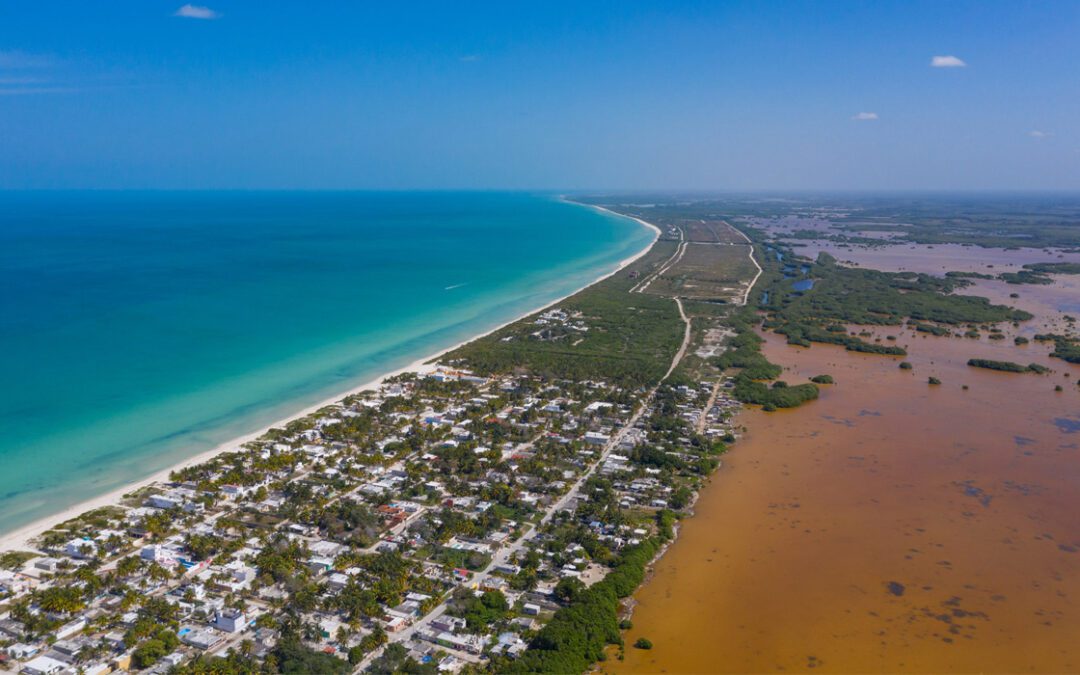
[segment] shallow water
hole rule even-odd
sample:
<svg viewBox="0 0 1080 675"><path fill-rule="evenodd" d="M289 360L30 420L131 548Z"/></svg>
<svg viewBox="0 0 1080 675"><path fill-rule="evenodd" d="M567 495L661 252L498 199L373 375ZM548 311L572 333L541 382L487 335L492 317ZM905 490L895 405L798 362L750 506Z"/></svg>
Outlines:
<svg viewBox="0 0 1080 675"><path fill-rule="evenodd" d="M1052 262L1080 262L1080 253L1027 248L1010 249L990 248L952 244L927 245L906 243L883 246L845 245L825 240L792 241L793 250L798 254L814 260L820 252L828 253L838 260L882 271L907 271L941 275L949 271L977 272L987 274L1014 271L1029 263Z"/></svg>
<svg viewBox="0 0 1080 675"><path fill-rule="evenodd" d="M653 234L633 221L541 195L498 193L79 193L0 193L0 514L0 532L140 478L498 324L580 287L647 245Z"/></svg>

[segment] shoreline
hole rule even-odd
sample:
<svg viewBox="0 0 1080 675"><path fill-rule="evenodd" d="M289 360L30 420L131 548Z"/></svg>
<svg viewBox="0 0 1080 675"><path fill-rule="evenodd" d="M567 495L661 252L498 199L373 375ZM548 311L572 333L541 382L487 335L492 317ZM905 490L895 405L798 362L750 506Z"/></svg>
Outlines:
<svg viewBox="0 0 1080 675"><path fill-rule="evenodd" d="M260 437L272 428L283 426L327 406L336 404L348 396L375 389L388 379L407 372L428 373L435 369L434 361L464 345L487 336L536 313L541 312L612 276L648 253L659 239L661 231L658 227L639 218L617 213L601 207L560 198L564 201L597 210L632 221L653 231L653 239L640 251L619 261L615 268L584 285L539 307L531 309L490 329L423 357L419 358L404 366L321 401L252 432L224 442L208 450L164 468L143 479L112 490L102 495L77 503L58 512L37 519L8 533L0 534L0 553L13 550L38 551L30 542L56 526L89 511L116 504L124 495L152 484L167 481L172 472L205 462L221 454L237 450L244 444Z"/></svg>

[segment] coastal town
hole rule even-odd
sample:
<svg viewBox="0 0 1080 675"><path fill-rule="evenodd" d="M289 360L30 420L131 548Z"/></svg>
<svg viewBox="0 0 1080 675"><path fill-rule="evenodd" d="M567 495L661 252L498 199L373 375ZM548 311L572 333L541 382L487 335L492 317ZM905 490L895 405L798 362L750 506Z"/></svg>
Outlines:
<svg viewBox="0 0 1080 675"><path fill-rule="evenodd" d="M470 369L473 359L453 351L431 367L393 377L202 463L177 469L168 478L125 494L120 503L93 510L42 533L30 549L4 552L0 564L0 668L32 675L136 671L151 673L250 672L481 672L583 669L618 637L617 607L609 602L591 618L606 627L576 654L558 642L560 611L572 607L587 615L597 598L626 597L639 584L646 566L674 536L678 520L690 514L698 492L736 437L734 379L717 368L686 368L716 358L732 335L709 318L694 326L677 297L654 297L668 311L653 329L664 331L652 380L614 371L613 377L557 377L538 368ZM563 349L611 334L610 318L568 302L522 320L484 341L502 348ZM643 261L604 283L621 284L618 296L643 305L648 297L625 292L670 269L685 233L672 225ZM745 300L749 286L728 289Z"/></svg>
<svg viewBox="0 0 1080 675"><path fill-rule="evenodd" d="M7 668L34 675L142 670L159 674L226 655L250 669L284 667L289 659L321 670L369 667L381 658L409 659L451 672L492 659L515 659L559 607L604 578L622 551L652 537L693 504L693 495L733 434L729 419L738 404L709 384L631 391L602 382L545 382L531 376L487 378L441 367L428 374L401 376L271 433L242 449L175 473L172 480L128 495L123 504L90 512L43 535L39 554L7 553L0 576L3 610L0 631Z"/></svg>

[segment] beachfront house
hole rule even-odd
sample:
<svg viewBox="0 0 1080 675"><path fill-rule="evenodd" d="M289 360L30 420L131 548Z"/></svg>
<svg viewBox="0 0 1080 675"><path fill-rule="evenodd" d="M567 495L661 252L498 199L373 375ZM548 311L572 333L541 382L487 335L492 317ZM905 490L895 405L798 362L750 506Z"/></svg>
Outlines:
<svg viewBox="0 0 1080 675"><path fill-rule="evenodd" d="M98 556L98 546L96 542L88 538L76 538L66 543L64 549L65 554L76 559L88 559Z"/></svg>

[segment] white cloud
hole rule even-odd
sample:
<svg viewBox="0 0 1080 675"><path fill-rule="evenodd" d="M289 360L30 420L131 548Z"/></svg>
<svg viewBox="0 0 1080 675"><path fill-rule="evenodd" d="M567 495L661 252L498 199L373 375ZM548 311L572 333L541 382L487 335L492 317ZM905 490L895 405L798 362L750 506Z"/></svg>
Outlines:
<svg viewBox="0 0 1080 675"><path fill-rule="evenodd" d="M860 112L850 118L853 120L860 121L874 121L879 119L879 115L875 112Z"/></svg>
<svg viewBox="0 0 1080 675"><path fill-rule="evenodd" d="M1029 136L1038 140L1044 139L1054 135L1050 132L1038 130L1032 130L1028 132Z"/></svg>
<svg viewBox="0 0 1080 675"><path fill-rule="evenodd" d="M177 17L208 20L217 19L221 14L207 7L189 4L185 4L178 9L173 15Z"/></svg>
<svg viewBox="0 0 1080 675"><path fill-rule="evenodd" d="M966 67L967 63L956 56L948 55L944 55L942 56L933 56L930 65L936 68L947 68Z"/></svg>

